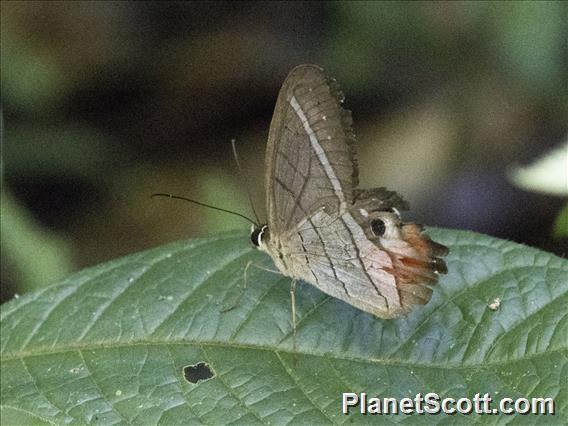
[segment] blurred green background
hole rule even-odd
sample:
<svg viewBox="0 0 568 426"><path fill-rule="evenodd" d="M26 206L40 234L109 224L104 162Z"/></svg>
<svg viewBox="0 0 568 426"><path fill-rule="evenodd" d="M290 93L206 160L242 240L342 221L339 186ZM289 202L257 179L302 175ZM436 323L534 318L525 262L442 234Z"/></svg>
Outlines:
<svg viewBox="0 0 568 426"><path fill-rule="evenodd" d="M568 109L567 81L568 69L567 37L568 3L560 2L1 2L2 179L2 300L50 283L80 268L174 240L206 235L232 228L248 229L248 224L237 218L177 201L149 198L152 192L173 192L251 215L231 154L230 139L235 138L257 209L264 213L263 158L270 119L280 85L291 67L303 63L318 63L340 82L354 116L358 141L362 187L386 186L402 193L413 207L406 217L431 225L473 230L539 247L565 256L567 240L552 237L553 224L565 201L562 196L519 190L507 176L513 167L530 163L566 140Z"/></svg>

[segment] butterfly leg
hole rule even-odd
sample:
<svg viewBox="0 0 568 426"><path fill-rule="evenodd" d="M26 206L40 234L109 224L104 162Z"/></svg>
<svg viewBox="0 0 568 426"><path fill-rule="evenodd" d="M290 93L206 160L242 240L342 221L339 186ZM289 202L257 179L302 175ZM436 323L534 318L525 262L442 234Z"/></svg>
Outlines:
<svg viewBox="0 0 568 426"><path fill-rule="evenodd" d="M248 279L248 271L251 265L253 265L252 261L250 260L249 260L246 265L244 270L243 277L243 287L233 302L228 305L225 305L221 310L222 313L229 311L235 308L239 303L246 290Z"/></svg>
<svg viewBox="0 0 568 426"><path fill-rule="evenodd" d="M292 318L292 322L294 338L295 338L296 332L296 307L295 298L296 282L297 282L294 278L291 282L290 292L291 298L291 303L292 313L291 311Z"/></svg>
<svg viewBox="0 0 568 426"><path fill-rule="evenodd" d="M251 260L249 260L246 265L244 270L243 277L243 285L242 289L237 296L234 301L227 305L221 308L221 312L223 313L231 310L238 306L239 303L246 290L248 283L248 272L250 267L252 266L258 269L274 273L281 274L279 271L264 267L256 264Z"/></svg>

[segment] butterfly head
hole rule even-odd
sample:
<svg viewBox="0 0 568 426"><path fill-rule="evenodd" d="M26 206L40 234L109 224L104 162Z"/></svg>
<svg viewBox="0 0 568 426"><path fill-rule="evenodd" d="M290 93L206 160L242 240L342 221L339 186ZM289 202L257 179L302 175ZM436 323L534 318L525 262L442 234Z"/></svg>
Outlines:
<svg viewBox="0 0 568 426"><path fill-rule="evenodd" d="M264 248L265 242L268 235L268 227L265 223L265 225L259 225L261 226L253 225L251 228L251 241L255 247L262 249Z"/></svg>

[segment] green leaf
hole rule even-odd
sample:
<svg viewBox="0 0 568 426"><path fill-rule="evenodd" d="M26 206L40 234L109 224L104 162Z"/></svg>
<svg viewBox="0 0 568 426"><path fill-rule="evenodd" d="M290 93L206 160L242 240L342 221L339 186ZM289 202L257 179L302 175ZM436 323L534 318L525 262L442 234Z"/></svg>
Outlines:
<svg viewBox="0 0 568 426"><path fill-rule="evenodd" d="M21 205L17 201L4 186L0 193L0 231L2 238L0 243L3 259L8 267L14 271L14 275L18 277L18 292L31 291L45 286L68 275L73 269L73 263L71 257L71 250L67 241L57 235L42 228L25 208Z"/></svg>
<svg viewBox="0 0 568 426"><path fill-rule="evenodd" d="M558 215L555 220L553 234L557 238L568 237L568 202L562 209Z"/></svg>
<svg viewBox="0 0 568 426"><path fill-rule="evenodd" d="M238 295L247 261L266 267L273 265L267 256L250 248L246 233L229 233L206 239L175 243L87 269L60 283L3 304L1 317L1 401L4 419L12 424L49 423L217 424L222 423L258 424L371 422L452 423L469 420L492 423L533 422L537 419L564 425L568 418L566 377L568 372L568 261L539 250L469 232L429 230L434 239L449 246L448 274L441 279L429 304L398 320L381 320L327 296L309 284L300 283L296 291L298 330L294 340L290 320L289 278L251 267L249 283L237 307L224 313L222 308ZM348 417L340 413L342 392L365 392L370 396L401 398L434 391L442 397L461 398L487 393L493 398L548 397L555 398L555 416L448 416L440 415L363 417L354 409ZM191 383L183 377L188 365L215 376Z"/></svg>

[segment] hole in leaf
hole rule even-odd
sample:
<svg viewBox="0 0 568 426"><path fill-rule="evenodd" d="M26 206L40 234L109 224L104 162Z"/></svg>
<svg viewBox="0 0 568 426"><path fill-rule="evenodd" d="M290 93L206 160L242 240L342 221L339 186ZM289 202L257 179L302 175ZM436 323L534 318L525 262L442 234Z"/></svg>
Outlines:
<svg viewBox="0 0 568 426"><path fill-rule="evenodd" d="M199 362L198 364L185 366L183 369L184 378L191 383L196 383L200 381L209 379L215 376L215 374L208 364L203 362Z"/></svg>

